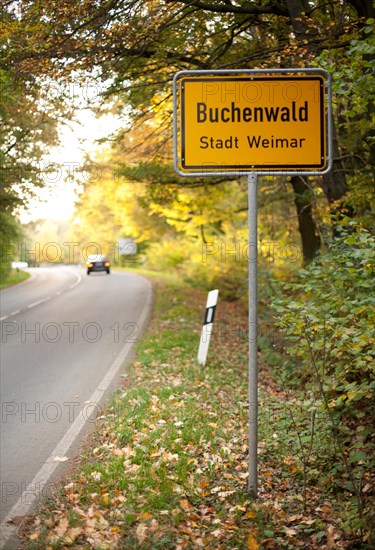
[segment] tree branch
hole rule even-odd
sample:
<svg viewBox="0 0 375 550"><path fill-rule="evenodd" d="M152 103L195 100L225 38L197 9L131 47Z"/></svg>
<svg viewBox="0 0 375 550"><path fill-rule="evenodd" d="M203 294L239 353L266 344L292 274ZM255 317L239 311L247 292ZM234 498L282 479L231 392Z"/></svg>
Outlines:
<svg viewBox="0 0 375 550"><path fill-rule="evenodd" d="M189 6L194 6L205 11L208 11L216 13L241 14L242 15L253 15L270 14L288 16L288 11L284 5L270 2L262 6L249 2L247 2L241 6L237 6L230 3L220 4L213 4L201 1L202 0L178 0L178 2L185 4ZM174 2L174 0L166 0L169 2Z"/></svg>

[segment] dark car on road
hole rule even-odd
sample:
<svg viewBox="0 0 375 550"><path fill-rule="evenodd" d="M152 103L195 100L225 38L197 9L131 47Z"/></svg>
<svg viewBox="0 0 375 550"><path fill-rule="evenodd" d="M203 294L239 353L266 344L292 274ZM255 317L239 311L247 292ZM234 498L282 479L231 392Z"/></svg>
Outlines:
<svg viewBox="0 0 375 550"><path fill-rule="evenodd" d="M92 255L88 256L86 263L87 269L87 273L89 276L91 272L97 272L104 271L108 274L110 274L110 263L106 256L99 254L95 254L97 255Z"/></svg>

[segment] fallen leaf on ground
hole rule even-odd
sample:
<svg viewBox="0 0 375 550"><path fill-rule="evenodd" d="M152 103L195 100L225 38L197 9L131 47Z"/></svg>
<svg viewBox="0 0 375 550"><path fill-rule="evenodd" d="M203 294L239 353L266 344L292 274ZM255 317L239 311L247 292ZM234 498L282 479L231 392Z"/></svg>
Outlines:
<svg viewBox="0 0 375 550"><path fill-rule="evenodd" d="M74 528L70 528L66 533L64 537L64 539L67 544L73 544L79 536L83 533L83 529L80 527L76 527Z"/></svg>
<svg viewBox="0 0 375 550"><path fill-rule="evenodd" d="M59 522L55 529L54 528L54 533L60 538L64 536L68 528L68 519L67 517L63 517Z"/></svg>
<svg viewBox="0 0 375 550"><path fill-rule="evenodd" d="M140 523L137 527L136 531L136 535L139 542L142 543L145 539L147 535L147 527L145 523Z"/></svg>
<svg viewBox="0 0 375 550"><path fill-rule="evenodd" d="M140 514L139 519L144 520L148 520L153 519L152 513L151 515L149 512L145 511Z"/></svg>
<svg viewBox="0 0 375 550"><path fill-rule="evenodd" d="M288 522L292 522L296 521L300 519L302 519L302 515L300 514L296 514L298 515L292 515L287 518L288 520Z"/></svg>
<svg viewBox="0 0 375 550"><path fill-rule="evenodd" d="M247 543L247 550L258 550L259 546L255 538L251 534L248 536Z"/></svg>
<svg viewBox="0 0 375 550"><path fill-rule="evenodd" d="M181 508L185 509L183 510L188 510L192 507L190 503L186 499L182 499L179 504L180 504Z"/></svg>
<svg viewBox="0 0 375 550"><path fill-rule="evenodd" d="M284 526L284 532L285 532L287 536L295 536L297 533L295 529L288 528L287 526Z"/></svg>

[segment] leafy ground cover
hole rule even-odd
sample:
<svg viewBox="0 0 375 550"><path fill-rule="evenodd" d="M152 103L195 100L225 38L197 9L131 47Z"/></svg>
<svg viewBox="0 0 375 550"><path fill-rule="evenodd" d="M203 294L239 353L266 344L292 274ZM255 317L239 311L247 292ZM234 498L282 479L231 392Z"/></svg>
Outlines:
<svg viewBox="0 0 375 550"><path fill-rule="evenodd" d="M78 464L29 523L28 531L24 534L23 547L29 549L91 548L158 549L295 549L371 548L370 525L354 525L350 518L352 494L349 488L335 486L327 464L333 454L331 433L324 414L318 412L304 392L280 387L275 374L279 355L261 337L259 405L259 500L250 499L247 490L247 315L238 304L219 302L208 362L205 367L197 366L196 356L206 296L202 291L184 287L179 283L158 278L154 316L146 335L138 346L137 357L105 412L97 421L96 429ZM370 479L365 478L362 490L370 494Z"/></svg>

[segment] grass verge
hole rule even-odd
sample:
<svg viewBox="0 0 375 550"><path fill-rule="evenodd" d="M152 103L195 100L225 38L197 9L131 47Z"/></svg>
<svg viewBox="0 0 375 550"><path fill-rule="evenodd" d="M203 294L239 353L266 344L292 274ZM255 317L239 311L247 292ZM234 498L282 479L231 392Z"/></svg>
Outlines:
<svg viewBox="0 0 375 550"><path fill-rule="evenodd" d="M307 470L302 435L293 437L293 431L304 418L298 416L298 399L279 388L264 368L260 368L259 455L260 499L254 502L247 493L247 319L244 311L234 304L219 302L208 363L204 368L197 365L196 356L205 304L206 294L194 289L188 289L170 279L156 283L156 298L154 318L145 337L138 346L137 357L105 412L98 420L92 443L85 451L78 466L64 483L58 486L30 524L24 539L24 548L39 549L83 548L88 549L192 549L199 548L222 549L365 548L367 543L350 540L343 520L344 514L338 497L319 487L320 457L311 453ZM320 447L327 436L323 433Z"/></svg>
<svg viewBox="0 0 375 550"><path fill-rule="evenodd" d="M21 270L17 271L16 269L12 269L9 273L9 274L5 279L0 281L0 290L4 289L19 283L20 282L29 278L30 274L27 272Z"/></svg>

